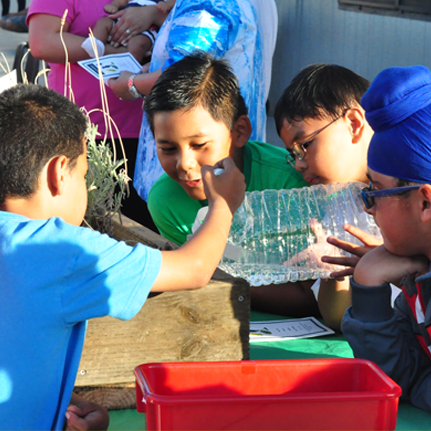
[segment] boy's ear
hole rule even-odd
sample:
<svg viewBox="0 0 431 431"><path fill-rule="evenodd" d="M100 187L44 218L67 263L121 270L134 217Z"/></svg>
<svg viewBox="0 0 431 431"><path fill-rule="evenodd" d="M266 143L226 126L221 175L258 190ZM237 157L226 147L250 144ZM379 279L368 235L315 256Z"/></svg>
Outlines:
<svg viewBox="0 0 431 431"><path fill-rule="evenodd" d="M351 133L352 137L352 143L358 143L361 141L364 131L366 122L365 115L364 111L357 107L353 107L348 110L346 115L348 120L349 120Z"/></svg>
<svg viewBox="0 0 431 431"><path fill-rule="evenodd" d="M431 185L429 184L424 184L419 190L420 197L421 201L421 220L426 223L431 222Z"/></svg>
<svg viewBox="0 0 431 431"><path fill-rule="evenodd" d="M66 175L69 171L69 167L68 158L63 155L52 158L49 162L48 161L46 175L47 185L50 192L53 197L60 196L63 192L65 185Z"/></svg>
<svg viewBox="0 0 431 431"><path fill-rule="evenodd" d="M243 147L248 141L250 137L252 129L251 123L249 117L246 115L241 115L235 123L233 129L231 133L232 139L232 143L234 147L239 148Z"/></svg>

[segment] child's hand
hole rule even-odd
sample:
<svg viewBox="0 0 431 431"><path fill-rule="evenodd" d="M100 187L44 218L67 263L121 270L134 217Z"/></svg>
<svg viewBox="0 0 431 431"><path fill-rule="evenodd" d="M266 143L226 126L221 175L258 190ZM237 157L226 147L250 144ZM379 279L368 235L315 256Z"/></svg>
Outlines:
<svg viewBox="0 0 431 431"><path fill-rule="evenodd" d="M115 94L121 100L135 100L128 90L128 81L133 72L127 71L122 71L120 75L116 78L110 78L108 81L108 85Z"/></svg>
<svg viewBox="0 0 431 431"><path fill-rule="evenodd" d="M144 64L141 69L141 73L149 73L150 66L150 62L148 62Z"/></svg>
<svg viewBox="0 0 431 431"><path fill-rule="evenodd" d="M166 2L159 2L156 6L159 11L166 14L168 11L168 9L166 5L164 3Z"/></svg>
<svg viewBox="0 0 431 431"><path fill-rule="evenodd" d="M109 425L109 414L105 408L95 403L83 399L75 394L73 394L71 403L68 408L66 414L67 422L67 426L66 430L71 431L102 430L107 430Z"/></svg>
<svg viewBox="0 0 431 431"><path fill-rule="evenodd" d="M360 258L368 252L381 245L382 241L358 228L345 223L343 229L358 239L363 243L363 246L358 245L350 242L341 240L331 236L327 238L327 242L355 256L349 257L339 255L339 256L334 255L330 256L322 256L322 262L324 262L332 264L345 266L346 268L342 270L332 272L330 276L337 279L344 277L353 275L354 269Z"/></svg>
<svg viewBox="0 0 431 431"><path fill-rule="evenodd" d="M353 277L356 283L365 286L379 286L385 283L390 283L399 285L404 276L408 275L414 278L429 271L430 261L424 256L400 256L392 254L382 245L366 253L359 261L355 267Z"/></svg>
<svg viewBox="0 0 431 431"><path fill-rule="evenodd" d="M109 16L112 19L118 19L116 25L112 27L110 34L115 47L126 43L127 44L131 37L135 36L149 29L153 25L160 27L167 16L158 10L156 6L146 6L144 7L133 7L120 10L116 13Z"/></svg>
<svg viewBox="0 0 431 431"><path fill-rule="evenodd" d="M167 15L172 9L174 5L175 1L161 1L156 4L157 9L161 12Z"/></svg>
<svg viewBox="0 0 431 431"><path fill-rule="evenodd" d="M104 10L106 13L113 14L117 12L118 12L119 8L113 4L112 3L104 6Z"/></svg>
<svg viewBox="0 0 431 431"><path fill-rule="evenodd" d="M212 167L208 166L202 166L202 177L204 185L205 195L206 195L210 206L218 200L223 199L229 207L232 214L233 214L243 201L246 187L244 180L244 176L239 170L231 158L225 158ZM213 171L218 168L222 168L225 171L220 175L216 176Z"/></svg>
<svg viewBox="0 0 431 431"><path fill-rule="evenodd" d="M335 259L339 259L341 256L336 248L332 245L328 244L327 239L327 235L323 228L322 224L315 219L311 219L310 222L310 228L313 232L316 238L316 242L310 246L295 255L290 259L283 263L284 266L293 266L305 261L311 266L317 268L333 270L334 268L334 264L329 262L324 263L321 259L322 255L329 255ZM342 277L338 279L342 279Z"/></svg>

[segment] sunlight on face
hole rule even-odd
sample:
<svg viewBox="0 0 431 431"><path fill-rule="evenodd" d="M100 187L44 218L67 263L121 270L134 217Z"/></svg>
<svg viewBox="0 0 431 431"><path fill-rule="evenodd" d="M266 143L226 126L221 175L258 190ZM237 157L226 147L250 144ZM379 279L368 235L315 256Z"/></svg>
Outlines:
<svg viewBox="0 0 431 431"><path fill-rule="evenodd" d="M168 175L182 186L191 198L199 200L206 200L201 175L201 166L206 165L213 165L225 157L232 156L233 151L232 136L230 131L224 123L218 122L211 117L210 113L200 106L190 110L182 110L156 113L154 117L154 132L158 158L163 168Z"/></svg>
<svg viewBox="0 0 431 431"><path fill-rule="evenodd" d="M352 143L352 136L349 126L349 122L346 117L342 117L331 124L331 118L320 119L312 118L290 123L285 120L279 135L289 151L295 144L307 142L306 155L303 160L296 160L295 169L302 174L305 181L312 185L340 183L365 180L366 155L359 146ZM306 142L318 131L325 128L310 141Z"/></svg>

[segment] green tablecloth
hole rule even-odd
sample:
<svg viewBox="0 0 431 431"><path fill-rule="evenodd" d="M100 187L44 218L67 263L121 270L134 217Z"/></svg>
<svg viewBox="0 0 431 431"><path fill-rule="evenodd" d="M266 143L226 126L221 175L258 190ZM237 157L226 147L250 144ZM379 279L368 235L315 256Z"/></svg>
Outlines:
<svg viewBox="0 0 431 431"><path fill-rule="evenodd" d="M311 339L291 340L272 342L267 342L252 343L250 346L250 358L254 360L271 359L288 359L354 357L350 348L344 337L340 335L330 335L332 336L319 337ZM400 403L397 421L397 426L396 430L401 431L417 430L418 431L427 431L431 430L431 414L415 408L409 404L405 403ZM145 430L145 415L137 413L135 410L121 410L110 412L111 421L109 430L116 431L120 430L127 431L139 430L140 431ZM282 319L282 317L260 313L252 312L251 321Z"/></svg>

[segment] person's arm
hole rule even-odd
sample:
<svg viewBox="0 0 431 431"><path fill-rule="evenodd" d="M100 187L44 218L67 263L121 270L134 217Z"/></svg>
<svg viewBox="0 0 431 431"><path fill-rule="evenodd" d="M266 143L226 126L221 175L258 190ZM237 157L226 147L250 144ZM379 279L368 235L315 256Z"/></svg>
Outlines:
<svg viewBox="0 0 431 431"><path fill-rule="evenodd" d="M368 253L360 262L355 270L355 274L351 281L352 306L348 308L342 322L342 331L349 343L356 357L370 360L374 362L387 374L403 388L403 398L409 398L414 406L426 410L431 410L431 361L417 340L416 335L419 330L403 294L398 296L393 310L390 303L391 291L389 282L379 282L388 278L393 282L403 274L416 274L427 270L429 263L425 258L407 258L391 255L382 246L375 250ZM364 285L356 282L355 277L363 281Z"/></svg>
<svg viewBox="0 0 431 431"><path fill-rule="evenodd" d="M106 13L113 14L124 8L129 2L129 0L113 0L111 3L104 6L104 10Z"/></svg>
<svg viewBox="0 0 431 431"><path fill-rule="evenodd" d="M199 288L205 286L211 278L222 256L226 243L234 213L244 199L245 187L244 176L235 165L232 159L228 158L219 162L213 167L206 166L202 167L202 177L204 181L205 192L209 205L209 211L203 224L190 240L176 251L162 251L162 266L151 291L156 292ZM213 169L221 167L226 171L219 176L214 176Z"/></svg>
<svg viewBox="0 0 431 431"><path fill-rule="evenodd" d="M365 286L378 286L387 283L391 283L398 285L403 278L407 275L414 278L429 271L429 260L424 256L399 256L391 253L382 245L370 251L361 258L354 269L353 277L356 283Z"/></svg>
<svg viewBox="0 0 431 431"><path fill-rule="evenodd" d="M200 10L192 3L183 3L182 7L176 10L175 14L172 18L172 23L167 44L167 59L160 70L154 71L148 74L141 74L136 76L134 82L135 86L142 96L148 95L156 80L165 69L175 62L180 60L193 51L198 50L208 52L220 59L230 47L230 38L238 26L238 17L235 12L220 8L213 17L204 7ZM121 17L120 21L115 25L111 33L112 39L117 42L128 41L132 35L137 34L142 29L142 25L137 28L137 22L138 13L134 15L128 11L132 8L128 8L110 17L115 18ZM123 71L119 78L109 80L108 84L117 96L124 100L132 100L127 84L129 78L133 73ZM164 21L165 16L162 12L158 12ZM139 9L147 9L152 6L147 6ZM125 33L128 28L129 32L127 38Z"/></svg>
<svg viewBox="0 0 431 431"><path fill-rule="evenodd" d="M355 236L361 239L367 245L361 246L339 240L334 238L327 241L357 255L353 258L339 257L331 257L321 258L326 262L346 264L349 262L352 266L345 270L333 272L331 276L347 275L354 271L356 283L373 286L377 286L386 283L392 283L397 284L404 275L410 273L408 265L412 260L402 261L400 257L389 254L383 246L377 246L378 239L356 228L349 227L350 231L355 231ZM318 299L319 309L326 324L336 331L341 330L341 323L346 310L351 304L350 281L346 278L343 280L339 279L323 280L322 279ZM422 268L423 263L423 259L413 261L419 265L418 268ZM359 265L358 271L356 265Z"/></svg>
<svg viewBox="0 0 431 431"><path fill-rule="evenodd" d="M338 332L341 332L341 322L347 308L351 305L350 282L348 278L343 279L345 280L327 279L328 280L321 279L319 292L318 295L318 306L322 317L327 325L332 329Z"/></svg>
<svg viewBox="0 0 431 431"><path fill-rule="evenodd" d="M362 242L362 246L330 236L325 240L330 244L354 255L350 257L342 256L322 256L321 260L325 263L346 266L345 269L335 271L330 274L334 279L324 280L322 278L318 298L318 303L320 312L326 324L333 329L337 331L341 331L341 322L347 308L351 305L350 282L347 276L353 275L354 268L361 257L381 244L381 240L351 225L345 224L343 229Z"/></svg>
<svg viewBox="0 0 431 431"><path fill-rule="evenodd" d="M29 24L29 43L32 55L36 58L44 60L51 63L64 63L66 59L65 51L60 36L62 18L57 16L46 14L35 14L30 17ZM68 61L71 63L90 58L88 54L81 46L86 38L68 33L70 25L65 21L62 32L62 36L66 46L68 54ZM105 46L105 55L109 54L123 52L124 48L118 49L111 47L108 43Z"/></svg>
<svg viewBox="0 0 431 431"><path fill-rule="evenodd" d="M166 17L166 15L155 6L147 6L143 7L136 7L123 9L112 15L109 17L113 19L118 19L118 21L112 29L110 34L113 43L120 45L129 41L131 37L140 34L145 31L153 25L160 27L163 23Z"/></svg>
<svg viewBox="0 0 431 431"><path fill-rule="evenodd" d="M123 100L135 100L129 91L128 86L128 81L132 73L127 71L123 71L118 78L112 78L108 80L108 85L116 95L118 97ZM134 80L134 84L139 93L144 96L148 95L157 79L161 75L161 71L159 70L153 72L147 73L142 73L135 76Z"/></svg>
<svg viewBox="0 0 431 431"><path fill-rule="evenodd" d="M281 284L274 284L251 288L251 308L254 310L283 316L296 317L320 316L317 302L311 289L312 286L316 280L306 280L308 281L289 282Z"/></svg>
<svg viewBox="0 0 431 431"><path fill-rule="evenodd" d="M344 277L353 275L354 269L360 258L370 251L382 244L382 240L373 236L358 228L348 224L343 225L344 230L363 243L363 245L358 245L348 241L344 241L334 237L330 236L326 239L328 243L337 247L353 255L352 257L340 256L322 256L321 260L326 263L345 266L345 269L332 272L331 277L340 279Z"/></svg>
<svg viewBox="0 0 431 431"><path fill-rule="evenodd" d="M176 0L165 0L167 1L162 1L157 3L156 7L162 12L167 15L172 9L174 7Z"/></svg>
<svg viewBox="0 0 431 431"><path fill-rule="evenodd" d="M66 413L67 426L66 431L107 430L109 425L109 415L107 410L102 406L86 400L77 394L73 392L69 406Z"/></svg>

